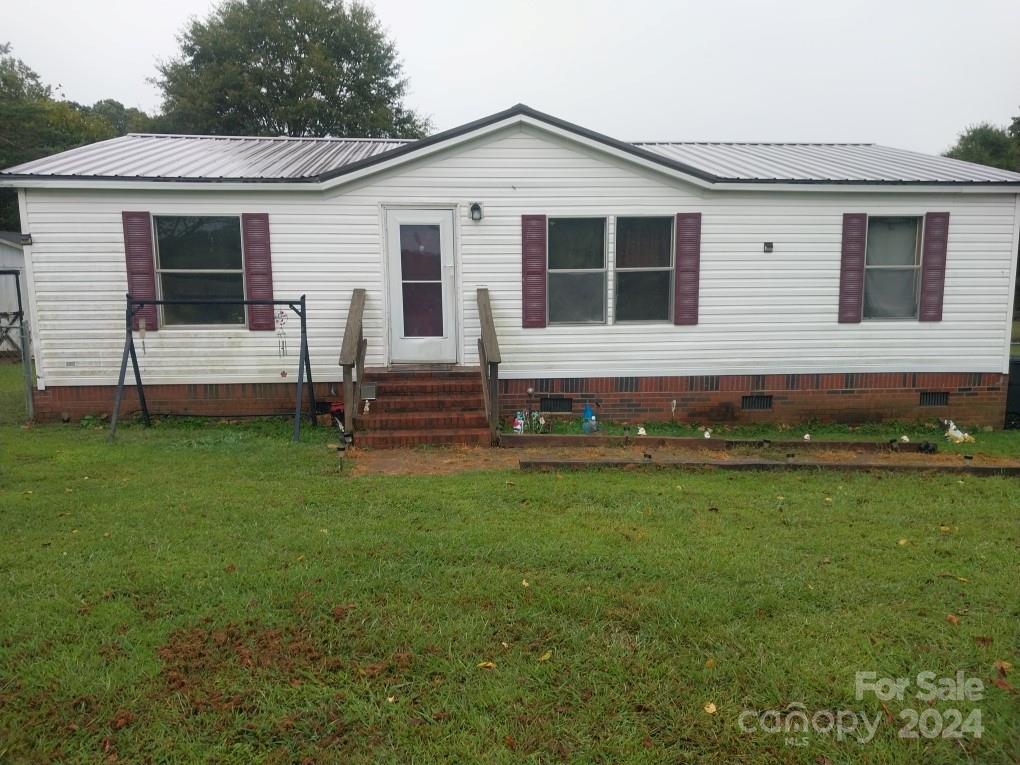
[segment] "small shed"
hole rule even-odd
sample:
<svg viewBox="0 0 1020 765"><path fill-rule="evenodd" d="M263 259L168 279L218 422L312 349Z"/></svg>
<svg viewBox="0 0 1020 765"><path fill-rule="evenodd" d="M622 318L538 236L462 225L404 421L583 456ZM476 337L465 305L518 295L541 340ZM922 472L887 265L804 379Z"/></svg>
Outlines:
<svg viewBox="0 0 1020 765"><path fill-rule="evenodd" d="M20 355L19 336L17 331L7 331L19 307L17 286L13 277L6 275L0 277L0 357L12 354ZM20 232L0 231L0 271L17 270L20 283L22 302L27 298L26 283L24 279L24 258Z"/></svg>

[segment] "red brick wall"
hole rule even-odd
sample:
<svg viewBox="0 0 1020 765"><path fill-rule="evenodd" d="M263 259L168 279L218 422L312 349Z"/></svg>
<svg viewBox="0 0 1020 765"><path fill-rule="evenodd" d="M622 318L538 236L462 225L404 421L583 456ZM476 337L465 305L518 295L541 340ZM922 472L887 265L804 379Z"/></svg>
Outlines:
<svg viewBox="0 0 1020 765"><path fill-rule="evenodd" d="M729 422L753 423L762 422L794 423L808 421L836 422L852 424L871 421L951 418L967 424L1003 427L1008 376L997 373L906 373L754 375L733 375L682 377L546 378L501 380L501 407L504 418L525 407L528 387L533 387L535 407L542 396L573 398L573 415L579 416L587 402L599 401L596 413L602 419L621 422L666 421L672 418L671 402L676 400L676 421L705 424ZM742 397L753 394L772 395L772 410L742 411ZM949 392L949 406L919 406L921 391Z"/></svg>
<svg viewBox="0 0 1020 765"><path fill-rule="evenodd" d="M237 416L250 415L293 414L295 402L295 383L157 385L146 385L144 390L150 414ZM75 421L86 415L98 416L112 413L116 386L54 386L42 391L34 390L33 395L37 421L56 421L66 415ZM316 401L332 401L342 399L342 386L337 383L315 383ZM129 414L140 410L135 387L126 387L120 415ZM308 395L306 391L304 406L308 407Z"/></svg>
<svg viewBox="0 0 1020 765"><path fill-rule="evenodd" d="M501 407L504 418L525 407L528 386L535 388L535 401L544 396L573 398L573 415L579 416L586 402L598 401L597 414L601 419L627 422L670 421L672 400L676 400L676 421L706 424L729 422L795 422L814 421L853 423L873 421L950 418L969 425L1003 426L1008 376L996 373L888 373L840 374L734 375L687 377L546 378L500 381ZM146 385L145 390L150 412L157 414L234 416L293 413L295 385L290 383L238 384ZM34 392L37 421L54 421L66 414L72 419L112 413L115 386L62 386ZM773 409L765 411L742 411L741 397L758 393L773 396ZM920 407L919 394L923 391L949 392L948 407ZM340 401L343 393L338 383L316 383L316 396L319 401ZM122 415L139 410L134 388L126 388Z"/></svg>

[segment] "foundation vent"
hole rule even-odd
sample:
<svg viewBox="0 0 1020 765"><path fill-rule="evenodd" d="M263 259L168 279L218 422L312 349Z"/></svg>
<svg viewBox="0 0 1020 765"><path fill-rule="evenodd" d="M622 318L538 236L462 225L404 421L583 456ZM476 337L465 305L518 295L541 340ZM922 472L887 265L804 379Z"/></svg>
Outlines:
<svg viewBox="0 0 1020 765"><path fill-rule="evenodd" d="M941 407L948 406L949 402L949 392L921 391L919 398L919 405L923 407Z"/></svg>
<svg viewBox="0 0 1020 765"><path fill-rule="evenodd" d="M747 411L758 411L771 410L773 407L773 396L762 394L743 395L741 402L741 409Z"/></svg>
<svg viewBox="0 0 1020 765"><path fill-rule="evenodd" d="M558 397L542 397L540 400L540 411L548 413L568 413L572 412L572 398Z"/></svg>

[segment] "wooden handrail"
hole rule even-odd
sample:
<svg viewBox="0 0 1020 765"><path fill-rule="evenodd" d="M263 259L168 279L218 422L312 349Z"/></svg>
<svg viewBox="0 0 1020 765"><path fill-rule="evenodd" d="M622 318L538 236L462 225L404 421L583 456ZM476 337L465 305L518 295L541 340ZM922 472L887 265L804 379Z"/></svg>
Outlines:
<svg viewBox="0 0 1020 765"><path fill-rule="evenodd" d="M482 380L483 395L492 443L496 443L499 421L499 388L498 367L501 362L501 356L492 313L488 288L477 288L477 303L480 325L480 336L478 342L479 363Z"/></svg>
<svg viewBox="0 0 1020 765"><path fill-rule="evenodd" d="M366 293L364 289L358 288L353 291L346 322L344 337L342 342L339 360L339 364L342 366L356 363L356 358L362 331L362 322Z"/></svg>
<svg viewBox="0 0 1020 765"><path fill-rule="evenodd" d="M367 341L363 336L363 315L366 293L364 289L358 288L353 291L348 313L339 359L339 363L343 370L344 402L344 430L353 435L355 418L360 404L360 388L364 375L364 365L367 348ZM355 372L358 380L355 385Z"/></svg>

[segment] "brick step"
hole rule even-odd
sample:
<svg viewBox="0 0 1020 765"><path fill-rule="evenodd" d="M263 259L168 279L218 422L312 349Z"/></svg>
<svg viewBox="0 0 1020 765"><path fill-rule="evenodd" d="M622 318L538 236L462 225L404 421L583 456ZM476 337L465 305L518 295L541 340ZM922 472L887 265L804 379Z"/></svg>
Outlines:
<svg viewBox="0 0 1020 765"><path fill-rule="evenodd" d="M471 428L467 429L446 430L440 429L384 431L366 431L355 434L355 446L359 448L407 448L425 445L465 445L488 446L492 442L489 428Z"/></svg>
<svg viewBox="0 0 1020 765"><path fill-rule="evenodd" d="M394 413L407 412L414 413L440 411L469 411L482 410L484 406L483 395L455 394L450 396L389 396L385 398L373 400L370 405L370 413Z"/></svg>
<svg viewBox="0 0 1020 765"><path fill-rule="evenodd" d="M377 399L394 396L439 397L455 394L482 395L481 379L428 379L412 378L414 379L396 380L386 379L377 381Z"/></svg>
<svg viewBox="0 0 1020 765"><path fill-rule="evenodd" d="M439 430L484 428L488 423L484 411L452 412L434 412L419 410L412 413L393 413L364 415L357 417L355 422L356 432L361 431L367 432L421 430L439 429Z"/></svg>

